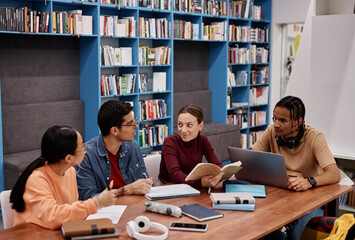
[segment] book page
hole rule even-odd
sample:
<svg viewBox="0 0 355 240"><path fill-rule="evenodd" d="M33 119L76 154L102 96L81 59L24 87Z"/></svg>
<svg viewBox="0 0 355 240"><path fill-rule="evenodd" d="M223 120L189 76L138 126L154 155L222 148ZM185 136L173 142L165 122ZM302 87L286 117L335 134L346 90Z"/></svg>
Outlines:
<svg viewBox="0 0 355 240"><path fill-rule="evenodd" d="M197 180L202 178L204 176L208 175L212 175L217 176L221 171L221 170L217 165L210 163L200 163L195 166L195 167L185 179L185 181L193 180Z"/></svg>
<svg viewBox="0 0 355 240"><path fill-rule="evenodd" d="M221 180L225 180L230 178L231 177L240 170L242 169L241 164L241 163L239 160L238 162L232 163L224 166L221 170L221 171L225 173L224 174L222 178L221 179Z"/></svg>

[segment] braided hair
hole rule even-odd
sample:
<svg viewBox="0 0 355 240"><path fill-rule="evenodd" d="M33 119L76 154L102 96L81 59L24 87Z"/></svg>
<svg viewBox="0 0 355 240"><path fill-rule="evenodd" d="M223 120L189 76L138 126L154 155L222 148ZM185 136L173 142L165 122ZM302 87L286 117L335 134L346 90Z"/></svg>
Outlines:
<svg viewBox="0 0 355 240"><path fill-rule="evenodd" d="M288 109L290 112L290 117L292 121L298 121L299 117L303 119L303 121L300 127L302 131L304 127L305 110L305 106L301 99L297 97L293 96L287 96L283 98L276 104L275 108L278 107L282 107Z"/></svg>

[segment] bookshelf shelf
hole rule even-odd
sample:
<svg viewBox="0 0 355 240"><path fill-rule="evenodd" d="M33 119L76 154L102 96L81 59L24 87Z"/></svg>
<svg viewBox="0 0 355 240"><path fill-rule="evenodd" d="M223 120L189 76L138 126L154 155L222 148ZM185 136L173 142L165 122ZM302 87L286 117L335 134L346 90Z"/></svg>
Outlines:
<svg viewBox="0 0 355 240"><path fill-rule="evenodd" d="M174 51L174 41L186 41L208 43L210 47L208 81L209 88L212 92L212 121L226 123L231 113L243 110L248 124L250 111L265 111L268 120L268 98L266 104L258 105L250 104L250 92L252 88L265 88L269 86L268 81L263 84L259 81L253 84L251 76L252 72L257 72L270 65L268 61L264 63L251 63L252 45L266 49L270 49L270 40L266 42L244 40L229 39L230 35L229 29L231 25L250 28L249 35L252 28L267 29L270 36L271 24L271 0L255 0L249 2L262 7L262 19L252 19L252 5L249 9L249 18L230 16L228 14L230 1L222 1L224 13L217 15L209 14L205 5L208 1L192 1L192 6L187 6L186 11L177 11L185 6L178 6L178 1L171 1L171 6L165 6L165 9L142 7L140 1L129 1L132 6L101 3L100 1L50 0L43 1L33 0L5 0L0 3L1 8L22 8L26 7L28 11L48 12L47 31L43 32L27 32L16 29L9 30L5 24L0 25L0 34L20 34L45 35L55 37L72 37L79 38L80 72L80 97L85 103L85 141L99 134L99 130L96 122L97 112L102 103L110 99L115 99L133 102L135 116L140 116L140 101L163 99L166 105L166 117L144 120L139 120L136 139L139 143L139 129L146 124L164 124L168 127L167 134L173 134L173 99ZM66 12L75 10L81 10L83 16L88 16L89 22L89 33L57 33L53 28L58 26L53 17L54 12ZM136 76L132 93L101 95L101 75L114 75L119 77L125 74L131 74ZM127 28L129 34L108 36L103 34L102 17L116 17L116 19L130 18L132 24ZM128 49L131 55L130 61L119 65L111 64L103 65L101 57L103 46ZM140 64L140 51L142 47L152 48L165 47L169 49L167 54L169 63L163 64ZM140 93L140 74L147 74L148 81L153 79L153 74L164 71L166 75L166 91L162 92L145 91ZM163 26L167 32L161 37L142 34L140 22L143 18L147 20L154 19L167 19ZM230 63L229 58L229 47L246 48L248 61L244 63ZM245 85L228 86L228 73L229 69L234 74L244 70L246 74ZM176 27L174 21L188 22L195 35L188 36L180 36L175 33ZM247 148L251 143L249 135L256 130L263 130L267 127L267 123L256 127L243 126L240 131L246 136ZM227 96L230 96L231 103L248 103L247 106L235 108L227 106ZM203 37L204 29L207 25L214 36ZM162 144L157 144L150 148L158 151ZM239 3L250 1L235 1ZM269 76L269 70L265 74Z"/></svg>

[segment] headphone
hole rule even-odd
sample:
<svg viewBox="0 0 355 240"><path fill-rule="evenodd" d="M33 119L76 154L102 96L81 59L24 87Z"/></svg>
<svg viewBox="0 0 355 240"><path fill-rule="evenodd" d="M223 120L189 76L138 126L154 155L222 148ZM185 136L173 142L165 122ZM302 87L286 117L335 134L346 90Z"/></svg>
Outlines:
<svg viewBox="0 0 355 240"><path fill-rule="evenodd" d="M300 141L303 136L304 132L304 128L303 123L300 127L300 129L296 137L292 137L285 140L281 137L279 136L275 136L275 141L276 139L277 144L280 148L282 146L286 146L290 149L293 149L297 147L299 145Z"/></svg>
<svg viewBox="0 0 355 240"><path fill-rule="evenodd" d="M126 230L129 236L129 237L134 238L138 240L165 240L168 236L168 228L163 225L159 223L154 222L150 222L149 218L145 216L138 216L134 221L132 220L126 223ZM156 236L151 236L143 234L142 233L146 232L150 227L155 228L162 231L164 233L163 234Z"/></svg>

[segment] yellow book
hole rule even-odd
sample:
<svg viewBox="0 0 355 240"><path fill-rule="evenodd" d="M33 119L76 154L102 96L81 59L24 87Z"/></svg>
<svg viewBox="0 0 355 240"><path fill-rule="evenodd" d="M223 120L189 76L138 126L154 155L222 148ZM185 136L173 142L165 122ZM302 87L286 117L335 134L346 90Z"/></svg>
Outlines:
<svg viewBox="0 0 355 240"><path fill-rule="evenodd" d="M54 33L56 33L57 32L56 27L56 12L53 12L52 15L53 17L52 18L53 32Z"/></svg>

